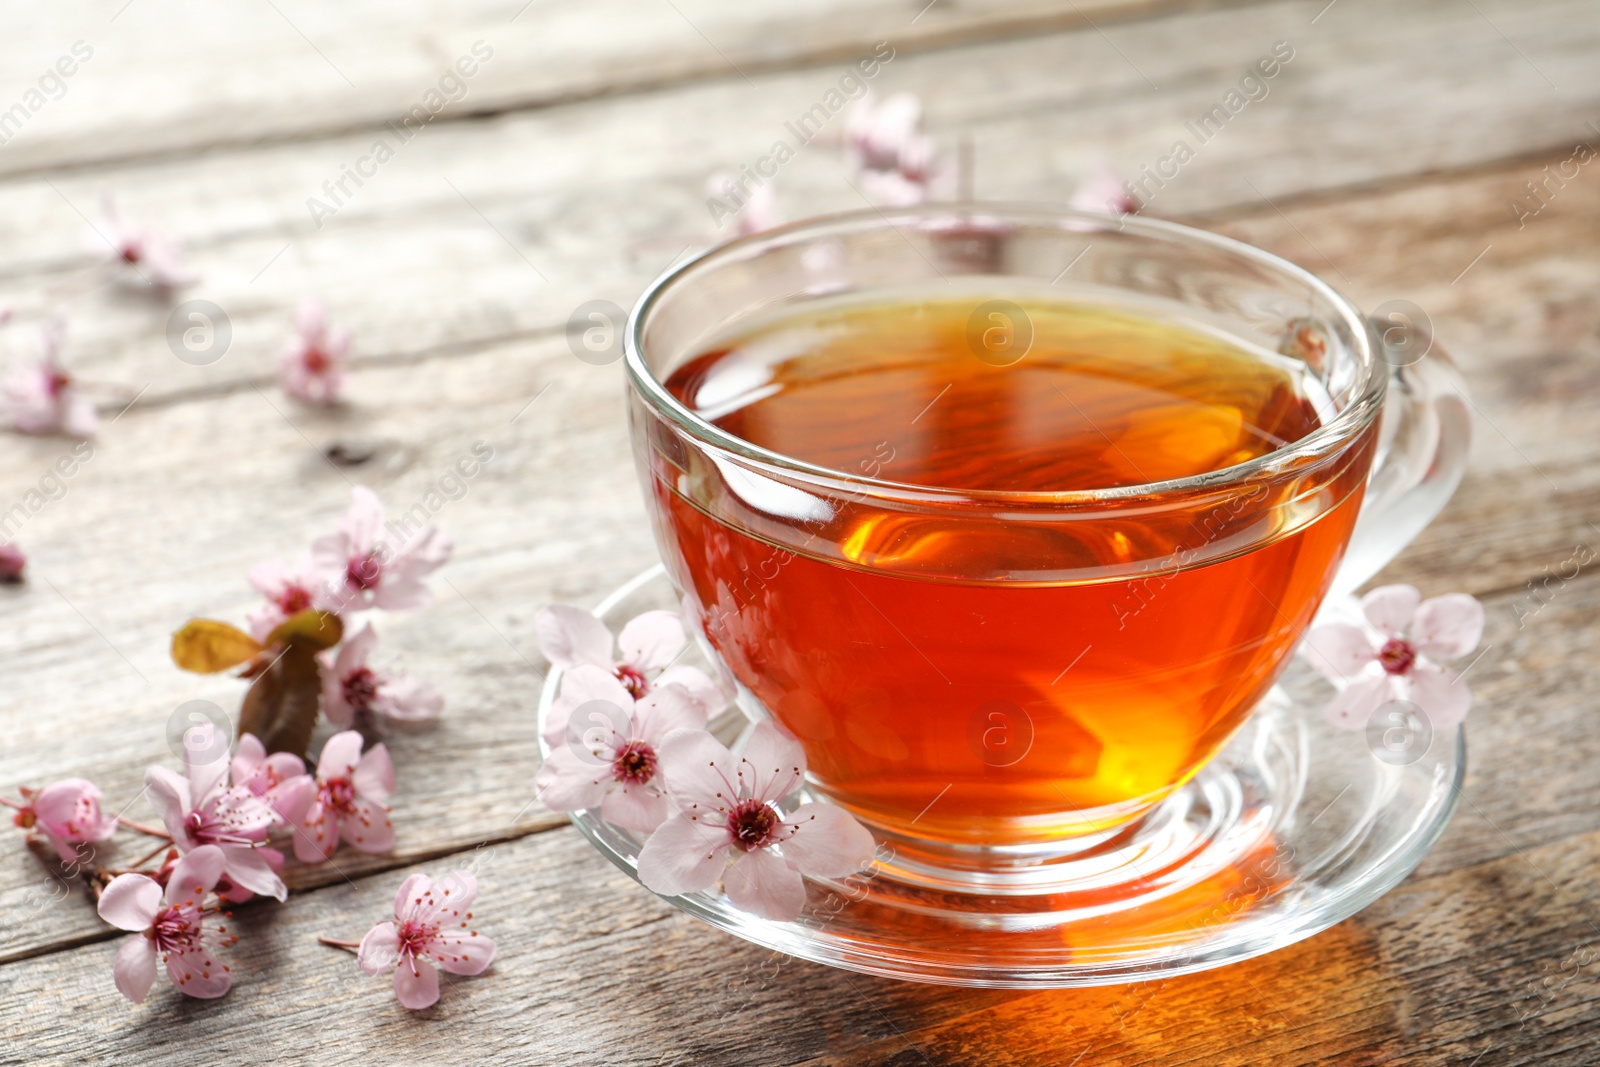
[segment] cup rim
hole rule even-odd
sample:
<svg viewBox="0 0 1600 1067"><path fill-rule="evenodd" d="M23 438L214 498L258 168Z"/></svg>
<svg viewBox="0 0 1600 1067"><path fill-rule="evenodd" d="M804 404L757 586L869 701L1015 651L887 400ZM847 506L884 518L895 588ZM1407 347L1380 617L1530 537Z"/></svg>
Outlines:
<svg viewBox="0 0 1600 1067"><path fill-rule="evenodd" d="M624 360L630 385L657 413L701 443L748 462L815 482L842 484L881 497L923 502L956 500L1014 504L1059 505L1118 501L1218 489L1276 473L1286 467L1338 451L1338 443L1353 441L1380 411L1387 384L1365 315L1347 298L1310 271L1248 243L1179 223L1129 214L1121 216L1060 206L1013 202L929 202L908 207L860 210L811 216L769 229L723 241L663 270L646 288L630 312L623 335ZM896 220L932 218L957 221L1040 222L1078 232L1109 228L1173 242L1207 246L1300 281L1324 298L1348 327L1363 378L1350 402L1331 420L1291 444L1238 464L1183 477L1121 486L1070 490L997 490L933 486L870 477L815 464L756 445L700 417L670 393L644 362L642 336L645 324L658 301L685 276L706 262L801 235L821 237L875 223L898 230Z"/></svg>

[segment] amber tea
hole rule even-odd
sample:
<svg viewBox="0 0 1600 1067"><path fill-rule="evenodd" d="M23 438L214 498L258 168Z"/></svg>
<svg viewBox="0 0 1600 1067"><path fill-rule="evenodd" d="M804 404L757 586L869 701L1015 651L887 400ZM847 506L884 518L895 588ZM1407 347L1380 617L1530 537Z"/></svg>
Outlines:
<svg viewBox="0 0 1600 1067"><path fill-rule="evenodd" d="M681 363L664 384L686 408L728 433L775 453L920 499L914 511L862 492L823 500L733 471L654 469L649 479L667 562L711 643L742 687L804 745L815 784L881 830L948 842L990 845L1054 840L1115 824L1180 786L1230 737L1270 686L1327 589L1355 519L1370 458L1371 430L1338 470L1281 471L1243 479L1193 479L1263 458L1317 430L1333 409L1304 365L1187 322L1130 308L1020 297L997 325L1029 336L1026 353L996 360L974 346L977 300L935 297L809 310L762 323ZM1033 493L1097 499L1052 522L1029 521L1023 504Z"/></svg>

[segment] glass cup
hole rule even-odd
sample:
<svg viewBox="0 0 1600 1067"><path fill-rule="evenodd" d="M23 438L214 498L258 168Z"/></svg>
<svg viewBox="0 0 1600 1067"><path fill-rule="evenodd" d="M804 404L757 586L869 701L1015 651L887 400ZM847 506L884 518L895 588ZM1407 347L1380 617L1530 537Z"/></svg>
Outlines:
<svg viewBox="0 0 1600 1067"><path fill-rule="evenodd" d="M1461 476L1469 426L1456 372L1416 321L1374 323L1321 281L1286 261L1229 239L1164 222L1023 206L946 205L827 217L732 241L665 273L639 301L625 335L631 433L655 536L692 627L750 715L774 720L804 745L812 789L860 817L908 863L987 875L1091 850L1179 791L1248 719L1278 677L1326 595L1367 580L1435 515ZM1257 458L1194 476L1113 488L1046 492L940 488L895 481L894 455L916 444L916 428L884 426L883 439L849 469L827 469L744 442L695 414L662 385L682 364L772 318L919 298L971 301L971 354L995 365L1026 358L1030 303L1076 300L1209 332L1243 348L1296 360L1321 415L1318 429Z"/></svg>

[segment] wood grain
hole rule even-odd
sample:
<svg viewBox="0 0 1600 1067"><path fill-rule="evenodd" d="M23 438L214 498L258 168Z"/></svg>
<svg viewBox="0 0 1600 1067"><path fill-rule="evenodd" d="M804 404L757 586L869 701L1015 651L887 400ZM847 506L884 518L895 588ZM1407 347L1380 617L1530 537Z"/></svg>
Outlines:
<svg viewBox="0 0 1600 1067"><path fill-rule="evenodd" d="M298 300L315 293L355 332L363 358L412 358L556 331L581 302L600 296L625 305L674 257L718 239L703 189L710 172L754 161L838 79L829 66L712 83L445 125L420 133L318 229L305 204L373 145L374 131L176 160L0 181L0 292L17 313L19 336L53 310L72 316L68 358L83 374L145 392L143 404L268 380ZM1527 11L1527 30L1555 42L1542 64L1566 88L1552 92L1468 5L1429 0L1395 11L1367 0L1343 0L1310 34L1303 2L1175 14L1118 28L1115 48L1146 60L1136 69L1093 28L898 58L880 74L880 90L913 89L926 99L931 127L949 153L964 135L974 139L976 192L989 197L1061 201L1102 155L1130 175L1167 154L1190 120L1224 98L1250 64L1279 38L1295 41L1296 59L1150 203L1156 216L1272 210L1262 199L1368 185L1540 153L1551 157L1588 131L1579 115L1600 110L1600 72L1573 57L1600 48L1600 32L1582 0L1559 0ZM130 217L167 223L188 240L203 283L181 295L213 301L232 319L233 345L219 362L198 368L177 361L163 338L175 301L115 283L81 246L101 185L117 190ZM776 179L785 209L794 214L865 208L838 150L818 145L800 153ZM1409 42L1426 34L1436 47L1420 59ZM1381 127L1385 139L1354 142ZM1461 110L1439 115L1434 100Z"/></svg>
<svg viewBox="0 0 1600 1067"><path fill-rule="evenodd" d="M137 798L145 764L170 755L154 726L190 698L235 706L239 685L180 674L166 661L165 634L193 613L238 619L254 600L241 575L258 559L291 554L337 520L352 480L373 483L398 511L411 505L481 438L496 447L496 460L437 520L462 539L462 556L435 609L381 627L404 667L441 685L451 697L451 716L438 734L393 741L402 761L483 762L476 780L428 775L428 808L400 808L401 850L387 860L346 855L335 868L304 872L296 884L309 885L551 825L525 786L534 758L529 714L541 664L530 627L533 609L552 598L592 599L652 558L620 418L616 369L579 364L556 338L375 363L355 380L348 410L312 413L293 407L268 384L130 410L67 490L23 529L41 579L30 592L6 591L21 624L6 645L18 679L0 701L19 729L19 743L0 756L0 779L23 783L69 773L88 773L118 805ZM1437 591L1509 592L1594 541L1593 421L1525 385L1520 403L1506 404L1497 378L1478 386L1503 352L1541 352L1578 340L1567 361L1588 359L1569 322L1595 305L1581 283L1595 271L1592 246L1564 239L1593 214L1598 187L1574 185L1537 228L1520 233L1499 203L1526 163L1445 182L1357 196L1230 217L1225 229L1316 266L1304 239L1339 257L1341 225L1389 233L1399 217L1417 229L1405 262L1351 256L1346 271L1372 292L1413 292L1437 310L1441 331L1500 329L1493 353L1469 344L1457 352L1492 424L1481 427L1472 471L1458 499L1389 576ZM1481 266L1484 289L1446 304L1408 279L1441 277L1462 260L1462 238L1435 220L1466 218L1486 240L1523 236ZM62 912L0 945L0 955L26 954L95 930L93 916ZM74 689L73 730L25 713L57 698L59 673L74 655L90 672ZM15 448L28 457L2 484L16 500L62 450L56 442L19 440ZM0 902L36 896L46 876L34 864L0 868ZM1486 290L1511 293L1528 313L1517 323L1477 323ZM364 466L339 469L320 455L341 441L375 454ZM1506 619L1540 602L1521 590L1507 600ZM129 492L146 505L137 523L122 519ZM84 728L100 738L91 760L80 748Z"/></svg>
<svg viewBox="0 0 1600 1067"><path fill-rule="evenodd" d="M456 858L455 865L474 863L483 888L473 922L499 944L496 962L484 977L448 981L438 1006L416 1016L399 1009L385 980L362 975L349 954L316 944L318 935L355 938L387 915L403 870L329 887L280 906L268 903L238 909L234 989L220 1005L190 1001L159 984L146 1006L127 1007L111 984L111 941L0 967L0 1017L9 1036L0 1063L67 1064L133 1057L151 1065L187 1063L199 1046L243 1064L279 1062L291 1040L297 1055L332 1065L370 1063L375 1053L483 1062L564 1065L662 1064L871 1065L1087 1063L1146 1067L1422 1063L1584 1063L1595 1038L1583 1020L1600 994L1594 963L1600 928L1583 918L1599 836L1592 833L1412 881L1362 914L1309 941L1224 970L1143 985L1030 994L946 989L868 978L785 959L710 929L669 908L617 873L568 828ZM421 868L435 877L454 867L442 861Z"/></svg>
<svg viewBox="0 0 1600 1067"><path fill-rule="evenodd" d="M1597 1061L1593 864L1600 846L1600 744L1590 727L1600 593L1588 564L1571 580L1547 580L1581 546L1600 549L1600 185L1588 167L1520 225L1512 204L1600 120L1595 4L1196 3L1008 0L758 6L622 2L499 4L313 10L287 3L176 18L164 0L137 0L122 11L69 5L31 16L0 43L16 93L93 19L97 55L0 155L0 300L19 309L8 342L56 307L72 315L71 363L99 390L108 417L142 395L98 440L94 457L18 532L35 568L28 587L0 587L0 789L83 773L140 816L143 767L173 758L160 728L186 699L236 706L240 683L181 674L165 658L169 632L191 614L239 619L254 600L243 573L333 527L355 482L373 485L396 511L415 503L479 440L496 456L436 517L460 545L427 612L379 620L382 659L441 685L449 705L437 728L389 738L399 772L396 852L290 870L291 901L240 908L239 987L221 1004L199 1004L164 991L132 1010L110 986L111 931L8 832L0 840L0 1063L175 1062L220 1053L243 1063L392 1061L716 1064L1587 1064ZM1101 154L1129 174L1158 160L1276 39L1292 41L1296 59L1150 203L1151 213L1197 221L1298 260L1370 308L1399 297L1421 305L1472 384L1479 417L1469 476L1445 513L1382 577L1487 598L1486 655L1473 666L1472 760L1461 810L1441 844L1402 888L1339 928L1261 960L1152 987L1031 995L934 989L867 979L777 958L696 924L620 877L532 797L533 708L542 669L531 617L553 598L588 603L654 558L622 425L618 369L577 362L559 332L574 305L597 295L625 304L673 256L718 237L703 206L706 173L752 159L838 77L841 63L878 38L899 49L876 88L917 90L944 147L972 140L979 195L1058 201ZM502 945L491 975L452 984L439 1008L416 1019L315 935L360 936L415 864L431 871L475 863L485 879L483 925ZM173 301L108 281L77 241L100 184L122 193L129 214L168 220L190 241L205 283L186 294L219 302L234 320L235 347L209 368L178 364L162 336ZM498 50L468 94L319 230L304 201L480 36ZM358 335L361 362L344 408L310 412L282 398L271 372L294 302L320 294ZM779 191L792 215L861 206L836 151L816 147L783 170ZM67 446L11 436L0 442L0 512L33 488Z"/></svg>
<svg viewBox="0 0 1600 1067"><path fill-rule="evenodd" d="M199 15L173 0L147 0L111 7L79 1L38 12L0 42L0 68L8 72L0 99L9 108L80 41L90 54L69 77L44 85L41 104L19 125L5 126L0 173L74 167L375 127L403 118L479 42L491 53L459 89L447 84L436 122L550 106L588 98L641 92L689 80L741 80L766 71L853 59L883 40L905 53L1087 25L1107 26L1168 11L1237 5L1250 0L978 0L928 4L926 0L800 0L777 7L723 4L710 0L585 0L473 0L441 7L418 0L387 5L360 0L331 9L285 0Z"/></svg>

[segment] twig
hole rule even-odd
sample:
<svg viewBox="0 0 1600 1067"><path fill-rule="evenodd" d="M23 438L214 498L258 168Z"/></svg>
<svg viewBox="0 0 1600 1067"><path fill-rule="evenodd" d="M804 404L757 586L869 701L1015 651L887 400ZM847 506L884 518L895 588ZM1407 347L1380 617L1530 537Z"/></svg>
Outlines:
<svg viewBox="0 0 1600 1067"><path fill-rule="evenodd" d="M132 865L135 868L141 867L147 862L159 855L170 847L172 843L170 838L158 846L155 850L143 857Z"/></svg>
<svg viewBox="0 0 1600 1067"><path fill-rule="evenodd" d="M163 829L157 829L120 815L116 817L119 825L150 836L163 838L170 842L171 836Z"/></svg>
<svg viewBox="0 0 1600 1067"><path fill-rule="evenodd" d="M319 936L318 941L323 944L331 946L351 950L359 949L361 942L331 938L324 936Z"/></svg>

